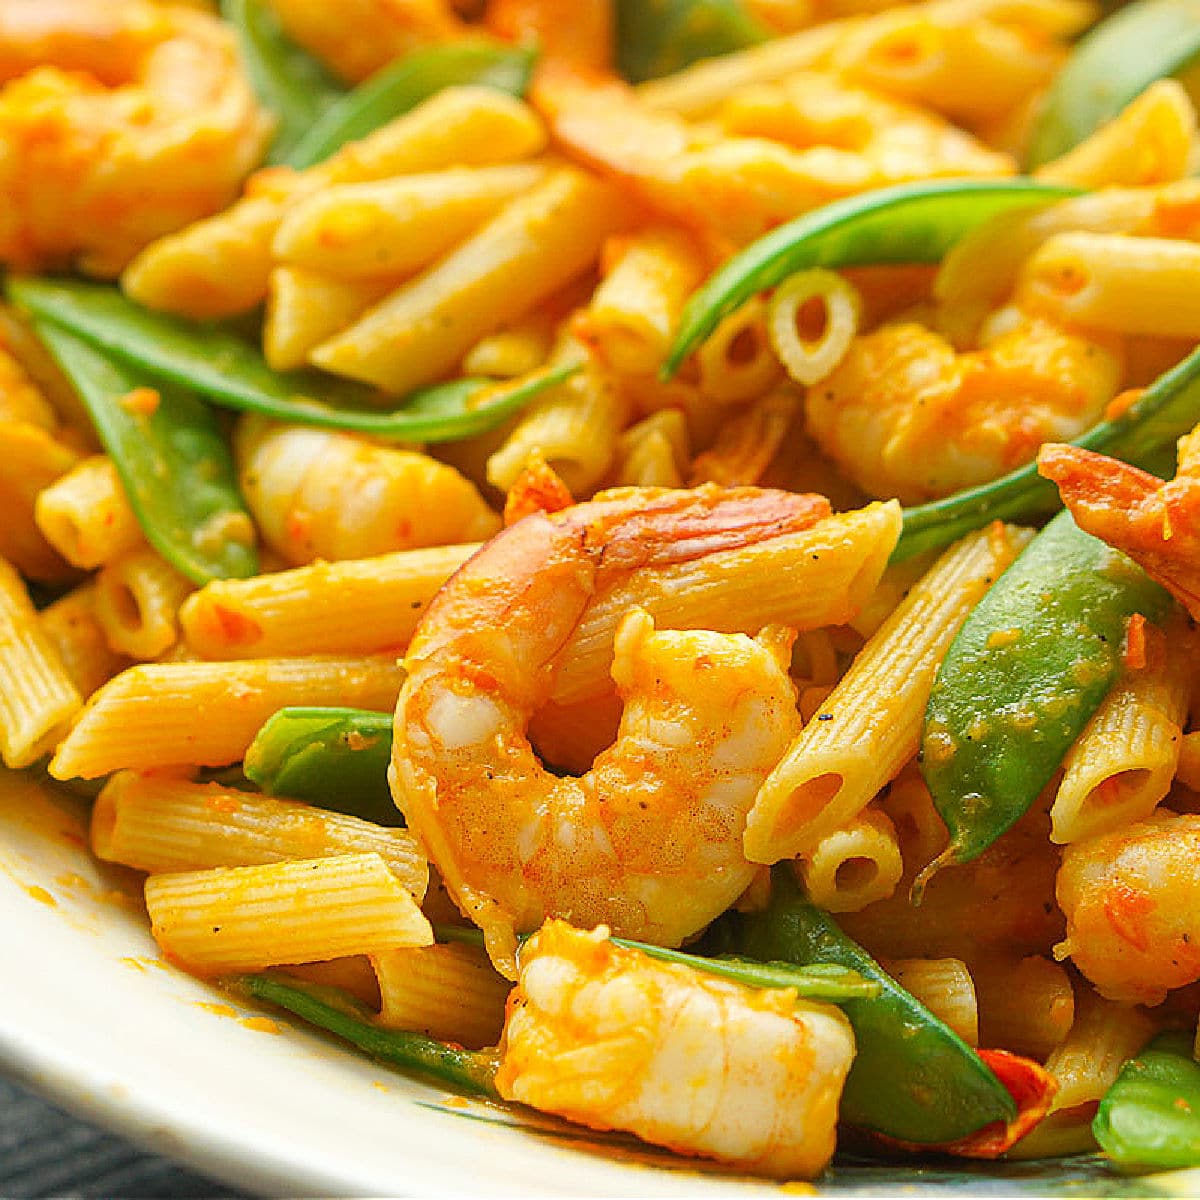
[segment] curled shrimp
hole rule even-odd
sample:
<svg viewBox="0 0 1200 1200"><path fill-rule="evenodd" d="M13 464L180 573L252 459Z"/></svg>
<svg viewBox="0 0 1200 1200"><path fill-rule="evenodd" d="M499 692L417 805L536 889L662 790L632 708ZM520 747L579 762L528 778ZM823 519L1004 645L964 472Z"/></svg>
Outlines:
<svg viewBox="0 0 1200 1200"><path fill-rule="evenodd" d="M421 453L378 444L360 436L322 429L276 424L256 416L242 419L233 442L242 492L267 544L294 566L322 558L332 560L365 557L403 549L470 542L489 537L499 528L500 520L470 481L450 466Z"/></svg>
<svg viewBox="0 0 1200 1200"><path fill-rule="evenodd" d="M741 851L745 816L763 779L783 753L798 721L793 688L787 674L792 634L771 626L757 637L703 631L656 631L651 616L635 607L617 628L612 674L625 705L616 740L582 776L556 776L541 765L525 733L530 717L552 695L559 652L584 615L592 596L624 577L806 528L828 512L824 498L708 485L693 491L624 488L556 513L526 515L487 544L438 593L413 637L405 662L407 677L396 712L391 781L394 796L462 910L483 929L493 961L510 972L515 933L537 928L547 916L564 916L658 944L676 945L729 907L755 874Z"/></svg>
<svg viewBox="0 0 1200 1200"><path fill-rule="evenodd" d="M1200 852L1200 816L1165 814L1065 847L1057 885L1058 902L1067 918L1067 938L1055 948L1056 957L1069 957L1103 996L1123 1002L1156 1005L1164 1000L1168 991L1200 980L1200 873L1196 866Z"/></svg>
<svg viewBox="0 0 1200 1200"><path fill-rule="evenodd" d="M445 0L339 0L335 5L326 0L268 0L288 35L330 66L335 73L349 83L359 82L390 62L423 45L440 43L462 36L465 29Z"/></svg>
<svg viewBox="0 0 1200 1200"><path fill-rule="evenodd" d="M76 265L93 274L112 277L148 242L227 206L266 148L273 122L257 103L243 71L232 31L210 14L141 0L6 0L0 7L0 192L0 261L25 270Z"/></svg>
<svg viewBox="0 0 1200 1200"><path fill-rule="evenodd" d="M1020 316L1017 324L987 341L983 349L959 354L944 336L915 322L890 323L855 339L838 368L806 393L806 408L810 433L825 452L868 494L894 496L906 503L918 503L990 481L1032 460L1043 441L1075 438L1098 421L1120 385L1125 360L1120 339L1077 335L1039 318Z"/></svg>
<svg viewBox="0 0 1200 1200"><path fill-rule="evenodd" d="M1038 458L1039 472L1056 483L1063 499L1080 528L1130 556L1184 605L1193 618L1200 620L1200 425L1179 441L1179 468L1175 479L1166 482L1129 464L1070 445L1043 446Z"/></svg>
<svg viewBox="0 0 1200 1200"><path fill-rule="evenodd" d="M700 973L689 966L655 961L635 950L613 945L603 927L587 933L553 920L521 948L519 984L510 995L496 1083L502 1096L598 1129L622 1129L680 1153L714 1157L754 1172L785 1178L812 1178L824 1168L833 1151L839 1097L854 1054L854 1037L846 1017L835 1007L797 1000L791 989L756 990Z"/></svg>

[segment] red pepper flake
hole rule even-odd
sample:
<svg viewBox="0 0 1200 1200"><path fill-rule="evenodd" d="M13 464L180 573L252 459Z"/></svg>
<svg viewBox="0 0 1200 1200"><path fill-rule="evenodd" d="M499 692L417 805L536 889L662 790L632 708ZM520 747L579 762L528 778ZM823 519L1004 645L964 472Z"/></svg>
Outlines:
<svg viewBox="0 0 1200 1200"><path fill-rule="evenodd" d="M1147 662L1147 647L1146 618L1142 614L1134 612L1127 620L1122 645L1122 662L1126 669L1132 671L1145 669Z"/></svg>
<svg viewBox="0 0 1200 1200"><path fill-rule="evenodd" d="M136 387L122 397L119 402L121 406L126 412L138 416L149 417L153 416L159 406L161 398L158 391L149 387Z"/></svg>
<svg viewBox="0 0 1200 1200"><path fill-rule="evenodd" d="M1126 413L1144 394L1145 388L1131 388L1118 393L1107 405L1104 410L1104 419L1109 421L1117 419Z"/></svg>

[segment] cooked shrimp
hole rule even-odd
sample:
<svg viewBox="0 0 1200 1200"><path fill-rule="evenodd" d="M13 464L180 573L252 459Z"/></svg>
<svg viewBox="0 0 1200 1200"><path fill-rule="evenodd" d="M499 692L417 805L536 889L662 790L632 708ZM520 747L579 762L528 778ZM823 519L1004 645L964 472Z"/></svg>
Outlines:
<svg viewBox="0 0 1200 1200"><path fill-rule="evenodd" d="M241 421L234 438L241 489L267 544L294 566L320 558L335 560L373 556L395 550L477 541L492 535L501 523L471 482L453 468L421 453L380 445L360 436L321 429L275 424L256 416Z"/></svg>
<svg viewBox="0 0 1200 1200"><path fill-rule="evenodd" d="M906 503L918 503L992 480L1033 459L1042 441L1074 438L1097 422L1120 385L1125 361L1119 338L1076 335L1039 318L1020 316L1019 323L994 337L982 349L961 354L939 333L912 322L889 324L856 339L840 365L806 396L809 431L821 447L867 494L894 496Z"/></svg>
<svg viewBox="0 0 1200 1200"><path fill-rule="evenodd" d="M1067 938L1055 948L1057 957L1069 957L1102 995L1117 1001L1154 1005L1162 1002L1169 990L1200 980L1200 815L1163 815L1066 847L1057 885L1058 902L1067 918Z"/></svg>
<svg viewBox="0 0 1200 1200"><path fill-rule="evenodd" d="M351 84L362 80L394 60L423 45L439 43L463 36L464 28L445 0L340 0L335 5L326 0L268 0L288 35L327 64L338 75Z"/></svg>
<svg viewBox="0 0 1200 1200"><path fill-rule="evenodd" d="M408 676L397 707L391 779L393 794L461 908L484 930L494 961L511 971L514 932L537 928L548 915L610 925L619 933L662 944L678 944L729 906L754 875L740 848L744 819L762 781L786 748L797 722L795 696L786 672L792 634L771 626L757 637L702 631L655 631L652 619L641 609L628 613L616 633L612 674L625 705L616 740L582 776L557 777L539 763L525 733L531 714L552 695L559 651L583 617L591 597L621 578L806 528L828 511L824 498L708 485L694 491L623 488L558 513L527 515L487 545L439 591L413 637L406 660Z"/></svg>
<svg viewBox="0 0 1200 1200"><path fill-rule="evenodd" d="M732 137L644 106L632 90L619 83L587 82L547 67L532 92L560 144L575 157L623 181L650 206L720 244L744 244L777 225L834 199L906 180L944 176L1001 176L1014 173L1014 162L931 114L821 74L805 74L787 86L762 86L745 106L733 105L728 114Z"/></svg>
<svg viewBox="0 0 1200 1200"><path fill-rule="evenodd" d="M1039 471L1058 485L1061 496L1080 527L1133 558L1186 607L1192 617L1200 620L1200 425L1179 441L1179 468L1175 479L1166 482L1129 464L1069 445L1045 445L1038 456Z"/></svg>
<svg viewBox="0 0 1200 1200"><path fill-rule="evenodd" d="M521 948L519 984L510 995L497 1084L500 1095L599 1129L622 1129L680 1153L711 1156L753 1172L784 1178L812 1178L824 1168L833 1152L839 1097L854 1054L854 1037L847 1018L833 1006L796 1000L794 990L755 990L613 945L604 926L588 933L553 920Z"/></svg>
<svg viewBox="0 0 1200 1200"><path fill-rule="evenodd" d="M113 276L148 242L227 206L265 150L273 122L258 105L243 71L232 32L218 19L205 13L136 0L8 0L0 6L0 197L0 261L27 270L75 265L95 275Z"/></svg>

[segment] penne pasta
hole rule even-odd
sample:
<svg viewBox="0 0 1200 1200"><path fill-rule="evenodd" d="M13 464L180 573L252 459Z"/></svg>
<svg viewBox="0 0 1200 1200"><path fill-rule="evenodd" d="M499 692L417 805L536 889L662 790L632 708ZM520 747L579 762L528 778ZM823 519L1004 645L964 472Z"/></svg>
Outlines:
<svg viewBox="0 0 1200 1200"><path fill-rule="evenodd" d="M409 830L378 826L359 818L297 802L166 775L121 771L111 776L94 804L91 825L91 846L98 857L152 874L180 872L367 853L378 854L404 886L419 901L428 886L428 865Z"/></svg>
<svg viewBox="0 0 1200 1200"><path fill-rule="evenodd" d="M745 845L750 860L767 863L810 851L824 835L852 821L917 752L924 712L937 668L960 626L984 592L1029 540L1028 532L998 525L968 536L949 549L913 588L869 641L828 698L816 720L809 722L764 784L747 821Z"/></svg>
<svg viewBox="0 0 1200 1200"><path fill-rule="evenodd" d="M93 607L95 617L112 651L138 659L156 658L171 649L179 635L178 612L181 603L194 590L194 585L173 568L152 549L145 547L126 552L108 562L96 576Z"/></svg>
<svg viewBox="0 0 1200 1200"><path fill-rule="evenodd" d="M854 287L837 273L819 267L792 276L774 292L768 311L767 329L772 347L790 377L799 384L811 386L827 376L843 358L858 331L862 301Z"/></svg>
<svg viewBox="0 0 1200 1200"><path fill-rule="evenodd" d="M183 662L139 665L122 672L95 693L49 765L54 778L95 778L119 769L148 769L179 765L222 766L239 761L264 721L282 707L342 705L389 712L398 695L403 673L392 654L353 658L326 656L245 660L237 663Z"/></svg>
<svg viewBox="0 0 1200 1200"><path fill-rule="evenodd" d="M495 970L483 949L457 943L385 951L372 956L381 998L378 1023L384 1027L418 1032L475 1049L498 1044L505 1018L505 1003L513 985Z"/></svg>
<svg viewBox="0 0 1200 1200"><path fill-rule="evenodd" d="M331 563L319 560L310 565L242 580L215 580L187 598L180 607L179 620L188 645L201 658L217 660L311 655L321 653L368 654L386 650L401 652L438 588L479 548L476 542L455 546L441 546Z"/></svg>
<svg viewBox="0 0 1200 1200"><path fill-rule="evenodd" d="M878 810L867 810L845 827L825 835L799 861L799 873L810 901L829 912L857 912L877 901L892 896L903 873L903 864L894 826L886 814Z"/></svg>
<svg viewBox="0 0 1200 1200"><path fill-rule="evenodd" d="M970 1046L980 1046L978 1001L972 974L961 960L954 958L915 958L887 960L880 965L907 991Z"/></svg>
<svg viewBox="0 0 1200 1200"><path fill-rule="evenodd" d="M773 622L802 630L845 622L865 602L884 568L899 534L900 506L888 503L826 518L808 530L771 539L743 549L715 553L696 560L651 571L635 572L632 579L595 598L561 651L552 699L559 704L578 703L606 693L617 625L632 605L643 607L661 627L673 629L712 628L726 632L755 632Z"/></svg>
<svg viewBox="0 0 1200 1200"><path fill-rule="evenodd" d="M44 537L70 564L83 569L96 568L143 543L142 531L111 460L107 455L95 455L84 459L38 493L35 509L35 520Z"/></svg>
<svg viewBox="0 0 1200 1200"><path fill-rule="evenodd" d="M86 699L104 683L131 664L128 658L110 647L95 613L95 585L89 582L75 588L39 612L38 617L42 629L56 650L69 677L82 698Z"/></svg>
<svg viewBox="0 0 1200 1200"><path fill-rule="evenodd" d="M35 517L37 499L42 490L52 485L75 466L80 455L52 433L38 425L24 421L0 420L0 556L29 577L54 582L71 578L73 573L54 546L48 542Z"/></svg>
<svg viewBox="0 0 1200 1200"><path fill-rule="evenodd" d="M983 956L973 963L972 974L978 999L980 1041L984 1046L1001 1046L1043 1062L1057 1047L1064 1043L1074 1023L1075 999L1070 978L1063 966L1042 955L1020 958Z"/></svg>
<svg viewBox="0 0 1200 1200"><path fill-rule="evenodd" d="M145 896L153 935L166 957L201 975L223 975L254 971L281 964L311 962L432 943L432 930L413 899L378 854L369 853L152 876L146 881Z"/></svg>
<svg viewBox="0 0 1200 1200"><path fill-rule="evenodd" d="M10 564L0 558L0 757L9 769L28 766L54 747L79 709L82 699L53 643L42 626L20 576Z"/></svg>
<svg viewBox="0 0 1200 1200"><path fill-rule="evenodd" d="M517 199L429 271L400 288L351 327L314 350L311 361L325 369L376 384L400 394L443 376L481 336L517 317L591 267L605 238L620 229L630 212L622 193L580 172L563 168Z"/></svg>

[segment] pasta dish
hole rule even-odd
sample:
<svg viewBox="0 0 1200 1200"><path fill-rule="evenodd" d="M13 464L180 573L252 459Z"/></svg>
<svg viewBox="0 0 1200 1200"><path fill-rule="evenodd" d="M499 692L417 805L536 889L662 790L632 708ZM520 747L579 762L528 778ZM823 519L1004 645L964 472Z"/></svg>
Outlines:
<svg viewBox="0 0 1200 1200"><path fill-rule="evenodd" d="M183 0L0 0L0 760L90 799L92 854L143 873L146 917L164 961L455 1090L782 1181L837 1174L836 1150L879 1160L1026 1159L1098 1153L1114 1172L1200 1165L1200 727L1195 729L1200 578L1200 146L1191 87L1200 57L1200 11L1183 0L1133 0L1104 14L1093 0Z"/></svg>

